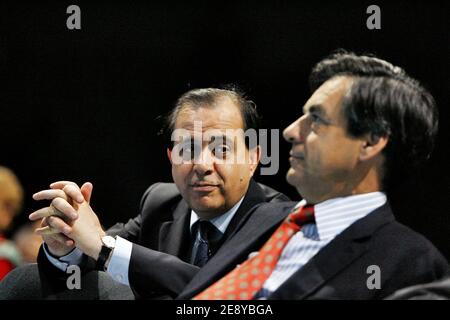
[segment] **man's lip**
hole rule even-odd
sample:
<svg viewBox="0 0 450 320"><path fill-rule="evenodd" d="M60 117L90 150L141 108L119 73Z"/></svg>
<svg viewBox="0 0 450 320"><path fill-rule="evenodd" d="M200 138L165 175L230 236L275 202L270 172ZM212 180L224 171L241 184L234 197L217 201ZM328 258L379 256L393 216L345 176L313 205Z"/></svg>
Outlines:
<svg viewBox="0 0 450 320"><path fill-rule="evenodd" d="M212 184L195 184L191 185L191 187L194 191L204 192L207 192L215 190L217 187L218 189L218 185Z"/></svg>
<svg viewBox="0 0 450 320"><path fill-rule="evenodd" d="M194 183L189 184L194 187L210 186L218 186L218 184L205 182L198 182Z"/></svg>
<svg viewBox="0 0 450 320"><path fill-rule="evenodd" d="M289 154L290 154L290 158L295 159L305 160L304 159L304 155L299 153L295 153L291 151Z"/></svg>

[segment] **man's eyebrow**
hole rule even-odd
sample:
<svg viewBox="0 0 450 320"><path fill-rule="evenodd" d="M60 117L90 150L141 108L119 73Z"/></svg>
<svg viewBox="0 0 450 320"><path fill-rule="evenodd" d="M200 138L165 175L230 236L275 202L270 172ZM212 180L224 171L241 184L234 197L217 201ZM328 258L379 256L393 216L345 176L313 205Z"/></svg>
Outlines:
<svg viewBox="0 0 450 320"><path fill-rule="evenodd" d="M213 138L215 141L218 140L225 143L232 143L233 141L232 137L227 136L226 134L221 134L223 135L214 135L210 137L210 139L211 137L210 142Z"/></svg>
<svg viewBox="0 0 450 320"><path fill-rule="evenodd" d="M304 107L303 110L304 115L306 112L307 114L307 112L316 114L320 116L327 117L326 111L325 110L322 105L318 104L313 104L315 105L312 105L307 108Z"/></svg>

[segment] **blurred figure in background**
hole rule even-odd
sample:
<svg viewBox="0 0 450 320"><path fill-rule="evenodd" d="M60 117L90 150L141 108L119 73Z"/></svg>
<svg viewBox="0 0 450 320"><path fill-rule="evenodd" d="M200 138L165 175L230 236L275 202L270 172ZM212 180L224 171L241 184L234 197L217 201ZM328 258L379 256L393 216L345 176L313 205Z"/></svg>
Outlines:
<svg viewBox="0 0 450 320"><path fill-rule="evenodd" d="M40 222L34 223L27 223L23 225L14 233L13 240L20 255L22 259L22 264L29 263L36 263L39 250L42 243L42 237L33 231L39 227L40 227Z"/></svg>
<svg viewBox="0 0 450 320"><path fill-rule="evenodd" d="M21 263L21 256L14 243L6 238L4 235L12 225L13 219L20 211L23 201L23 189L18 179L10 169L0 166L0 281L9 272L14 268Z"/></svg>

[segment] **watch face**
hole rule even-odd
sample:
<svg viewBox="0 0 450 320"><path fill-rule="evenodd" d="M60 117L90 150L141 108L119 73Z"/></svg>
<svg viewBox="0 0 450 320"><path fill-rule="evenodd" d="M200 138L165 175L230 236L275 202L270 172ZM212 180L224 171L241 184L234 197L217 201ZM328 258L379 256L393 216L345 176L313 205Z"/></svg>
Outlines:
<svg viewBox="0 0 450 320"><path fill-rule="evenodd" d="M110 236L104 236L102 239L102 241L105 246L110 248L114 248L116 240L112 237Z"/></svg>

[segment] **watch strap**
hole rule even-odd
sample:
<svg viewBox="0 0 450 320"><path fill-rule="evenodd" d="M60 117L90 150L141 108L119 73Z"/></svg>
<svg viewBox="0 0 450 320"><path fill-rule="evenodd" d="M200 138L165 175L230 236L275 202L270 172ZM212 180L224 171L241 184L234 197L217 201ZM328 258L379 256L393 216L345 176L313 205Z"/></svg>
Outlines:
<svg viewBox="0 0 450 320"><path fill-rule="evenodd" d="M109 257L113 249L108 247L104 245L103 244L96 263L95 269L99 271L105 271L105 264Z"/></svg>

